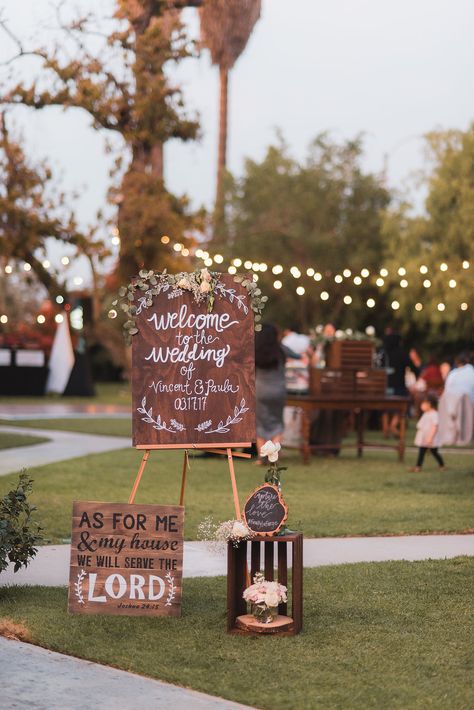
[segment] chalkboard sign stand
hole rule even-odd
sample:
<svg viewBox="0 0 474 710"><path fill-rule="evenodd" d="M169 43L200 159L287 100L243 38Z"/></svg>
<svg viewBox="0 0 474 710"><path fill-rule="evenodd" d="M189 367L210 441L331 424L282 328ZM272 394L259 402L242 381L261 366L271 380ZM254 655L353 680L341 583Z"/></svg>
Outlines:
<svg viewBox="0 0 474 710"><path fill-rule="evenodd" d="M251 458L251 454L245 453L238 451L233 451L233 447L250 448L251 442L244 442L230 445L225 443L222 444L192 445L184 449L184 455L181 484L179 505L184 505L185 487L186 483L187 471L189 467L189 449L210 452L227 456L231 481L236 517L240 521L241 516L239 500L234 467L233 457L246 458ZM169 449L183 449L182 445L171 444L171 445L136 446L137 450L144 450L141 462L129 498L129 504L134 503L135 497L145 468L150 454L150 450Z"/></svg>
<svg viewBox="0 0 474 710"><path fill-rule="evenodd" d="M236 548L230 541L227 550L227 629L229 633L256 635L264 632L276 635L296 635L301 631L303 603L302 595L303 583L303 536L300 532L270 537L265 535L256 535L249 541L241 541ZM291 591L289 597L291 601L291 616L288 615L288 603L280 603L278 623L265 629L255 627L249 619L247 605L243 597L244 590L248 584L247 557L250 544L251 573L251 580L256 573L263 570L266 580L274 580L275 570L275 550L277 555L276 581L288 587L288 545L291 545L292 572ZM262 542L264 554L262 558Z"/></svg>

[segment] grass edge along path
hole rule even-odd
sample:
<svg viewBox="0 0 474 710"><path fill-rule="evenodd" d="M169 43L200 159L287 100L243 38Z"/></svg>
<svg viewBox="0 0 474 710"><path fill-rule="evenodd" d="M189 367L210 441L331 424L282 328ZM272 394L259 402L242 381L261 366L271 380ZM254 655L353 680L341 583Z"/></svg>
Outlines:
<svg viewBox="0 0 474 710"><path fill-rule="evenodd" d="M184 579L183 618L176 619L69 615L66 610L66 589L39 587L9 587L0 589L0 617L26 626L34 643L51 649L269 710L304 710L308 708L366 710L382 708L460 710L474 706L474 687L471 682L474 669L472 583L474 559L465 557L440 561L367 563L304 570L304 630L299 636L282 638L252 638L228 635L225 630L225 578Z"/></svg>
<svg viewBox="0 0 474 710"><path fill-rule="evenodd" d="M47 437L37 436L26 434L12 433L0 431L0 450L5 450L13 448L30 446L43 443L50 441Z"/></svg>
<svg viewBox="0 0 474 710"><path fill-rule="evenodd" d="M427 465L423 473L408 473L406 465L401 464L392 456L369 451L363 459L357 459L352 452L344 452L337 459L314 459L310 466L302 465L297 454L285 452L285 465L289 466L283 477L283 494L289 509L289 526L304 531L305 537L328 537L439 532L452 533L472 529L474 508L474 458L465 455L453 456L448 459L449 470L441 473ZM45 529L45 536L49 542L65 542L70 536L72 500L91 500L115 502L127 501L139 466L141 453L131 448L68 460L27 469L34 481L32 501L38 508L38 518ZM185 538L195 540L199 523L209 515L218 523L234 516L228 467L224 457L191 458L186 491ZM172 504L178 502L182 467L182 452L155 451L151 455L137 495L136 503ZM247 461L237 461L236 474L241 507L249 494L263 482L264 470ZM0 496L11 489L17 479L17 473L0 477Z"/></svg>

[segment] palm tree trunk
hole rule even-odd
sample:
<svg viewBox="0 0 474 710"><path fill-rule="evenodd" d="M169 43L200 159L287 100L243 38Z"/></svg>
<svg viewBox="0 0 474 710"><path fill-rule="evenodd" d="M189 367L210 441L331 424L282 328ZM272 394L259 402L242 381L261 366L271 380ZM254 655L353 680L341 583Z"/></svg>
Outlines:
<svg viewBox="0 0 474 710"><path fill-rule="evenodd" d="M219 128L218 158L217 165L217 178L215 208L214 221L214 240L219 241L222 237L220 230L224 216L224 180L227 158L228 107L228 88L229 74L226 68L221 67L219 72L220 84Z"/></svg>

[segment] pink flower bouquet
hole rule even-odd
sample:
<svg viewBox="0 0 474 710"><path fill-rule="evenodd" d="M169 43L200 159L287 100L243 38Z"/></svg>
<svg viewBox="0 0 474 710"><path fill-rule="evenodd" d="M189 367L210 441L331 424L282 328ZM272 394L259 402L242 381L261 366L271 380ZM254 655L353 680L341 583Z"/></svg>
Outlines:
<svg viewBox="0 0 474 710"><path fill-rule="evenodd" d="M287 587L277 582L265 580L263 573L259 572L254 575L254 583L245 589L243 593L244 600L252 605L252 612L255 618L262 623L270 623L276 616L278 612L278 605L287 601Z"/></svg>

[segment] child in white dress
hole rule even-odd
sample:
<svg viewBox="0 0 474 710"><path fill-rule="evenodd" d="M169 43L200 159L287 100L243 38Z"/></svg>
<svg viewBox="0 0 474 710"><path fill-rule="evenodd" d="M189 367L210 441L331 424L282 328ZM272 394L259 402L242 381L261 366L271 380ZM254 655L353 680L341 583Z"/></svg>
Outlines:
<svg viewBox="0 0 474 710"><path fill-rule="evenodd" d="M439 464L440 471L445 469L444 461L438 451L439 439L438 433L439 427L439 416L437 410L437 398L435 394L428 393L423 399L420 406L423 413L417 424L417 431L414 444L418 447L418 457L415 467L409 470L416 472L421 471L425 455L428 449Z"/></svg>

